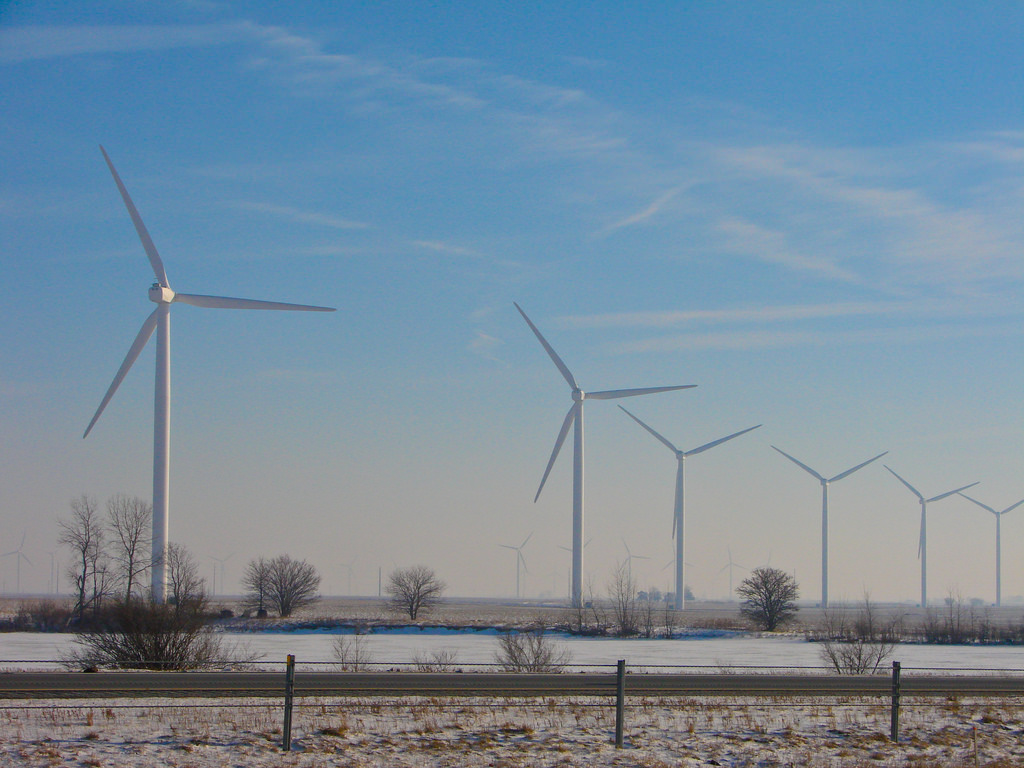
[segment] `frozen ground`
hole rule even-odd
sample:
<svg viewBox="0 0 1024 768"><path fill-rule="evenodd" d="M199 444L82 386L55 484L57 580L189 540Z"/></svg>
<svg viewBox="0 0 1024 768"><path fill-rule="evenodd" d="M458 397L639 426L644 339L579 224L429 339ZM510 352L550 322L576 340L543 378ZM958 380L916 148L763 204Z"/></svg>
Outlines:
<svg viewBox="0 0 1024 768"><path fill-rule="evenodd" d="M903 712L900 744L888 742L889 710L876 702L860 700L806 702L702 699L631 701L627 709L624 750L613 748L614 714L608 700L454 699L300 700L293 723L293 752L281 751L281 702L194 700L148 700L77 703L40 701L0 703L0 764L23 766L86 766L110 768L163 765L184 768L299 766L403 767L448 766L649 766L828 766L832 768L871 766L1016 766L1024 763L1023 701L976 702L940 700L908 705Z"/></svg>

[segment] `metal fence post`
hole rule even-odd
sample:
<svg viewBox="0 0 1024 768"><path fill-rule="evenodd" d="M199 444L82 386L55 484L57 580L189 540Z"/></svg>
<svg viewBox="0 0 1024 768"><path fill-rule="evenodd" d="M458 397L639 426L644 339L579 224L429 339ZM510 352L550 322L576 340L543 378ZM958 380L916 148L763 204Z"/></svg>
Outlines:
<svg viewBox="0 0 1024 768"><path fill-rule="evenodd" d="M621 749L623 745L624 711L625 693L625 660L618 660L617 665L616 711L615 734L615 744L616 748Z"/></svg>
<svg viewBox="0 0 1024 768"><path fill-rule="evenodd" d="M295 656L290 653L287 657L286 669L285 692L284 720L283 737L283 751L291 751L291 734L294 687L295 661Z"/></svg>
<svg viewBox="0 0 1024 768"><path fill-rule="evenodd" d="M898 742L899 738L899 715L901 691L900 688L900 678L901 666L899 661L893 661L892 666L891 719L890 726L890 738L892 742Z"/></svg>

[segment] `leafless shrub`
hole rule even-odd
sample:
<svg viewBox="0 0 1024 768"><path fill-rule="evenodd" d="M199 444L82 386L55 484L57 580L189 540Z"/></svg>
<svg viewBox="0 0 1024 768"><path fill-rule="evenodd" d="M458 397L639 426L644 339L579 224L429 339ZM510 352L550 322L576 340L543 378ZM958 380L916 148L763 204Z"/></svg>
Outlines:
<svg viewBox="0 0 1024 768"><path fill-rule="evenodd" d="M633 636L639 633L639 619L637 605L637 591L636 582L629 567L628 562L618 564L609 583L609 593L612 603L616 634L622 637Z"/></svg>
<svg viewBox="0 0 1024 768"><path fill-rule="evenodd" d="M528 630L504 633L498 636L499 648L495 655L495 660L504 672L526 672L531 673L562 672L572 658L568 650L558 647L553 638L545 633L541 626Z"/></svg>
<svg viewBox="0 0 1024 768"><path fill-rule="evenodd" d="M372 656L369 650L366 635L357 633L350 635L339 635L332 640L332 651L339 664L341 671L355 672L363 670L366 666L372 662Z"/></svg>
<svg viewBox="0 0 1024 768"><path fill-rule="evenodd" d="M900 615L883 616L865 594L865 599L857 614L851 619L843 609L826 609L823 614L823 632L820 651L822 659L840 674L874 674L894 652L901 635L902 624Z"/></svg>
<svg viewBox="0 0 1024 768"><path fill-rule="evenodd" d="M446 649L442 649L434 651L425 657L418 654L413 658L413 662L417 671L424 672L448 672L453 671L456 667L457 652Z"/></svg>

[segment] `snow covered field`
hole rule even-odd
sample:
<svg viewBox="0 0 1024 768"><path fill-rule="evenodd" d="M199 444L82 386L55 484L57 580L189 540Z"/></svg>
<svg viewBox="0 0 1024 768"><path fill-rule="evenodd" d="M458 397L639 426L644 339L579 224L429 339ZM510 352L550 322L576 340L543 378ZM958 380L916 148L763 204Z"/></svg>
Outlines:
<svg viewBox="0 0 1024 768"><path fill-rule="evenodd" d="M350 766L354 767L495 766L723 766L1009 766L1024 763L1023 701L974 702L940 700L908 705L903 713L900 744L888 742L889 710L873 701L790 701L694 699L630 701L626 711L625 749L613 748L614 710L607 699L506 699L502 700L409 698L400 700L298 699L293 726L293 752L281 750L282 703L261 701L227 702L209 699L112 701L80 703L37 701L0 703L0 765L48 766L219 768L223 766Z"/></svg>

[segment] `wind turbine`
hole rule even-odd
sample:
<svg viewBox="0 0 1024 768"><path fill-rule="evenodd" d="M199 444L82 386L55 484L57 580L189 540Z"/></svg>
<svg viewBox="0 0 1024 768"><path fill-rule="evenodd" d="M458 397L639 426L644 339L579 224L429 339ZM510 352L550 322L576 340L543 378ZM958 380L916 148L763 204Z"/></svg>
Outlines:
<svg viewBox="0 0 1024 768"><path fill-rule="evenodd" d="M1002 516L1024 503L1023 499L1004 509L999 511L961 492L960 496L989 511L996 517L996 607L1001 606L1001 520Z"/></svg>
<svg viewBox="0 0 1024 768"><path fill-rule="evenodd" d="M18 548L2 555L0 557L6 557L12 555L16 555L16 590L17 594L21 594L20 581L20 566L22 559L31 566L31 562L27 556L23 553L23 549L27 532L23 532L22 540Z"/></svg>
<svg viewBox="0 0 1024 768"><path fill-rule="evenodd" d="M685 609L684 558L685 461L687 457L701 453L734 438L758 428L760 425L744 429L687 451L680 450L666 438L626 409L620 404L619 408L673 452L677 459L677 464L673 522L673 533L676 545L675 591L674 604L675 611Z"/></svg>
<svg viewBox="0 0 1024 768"><path fill-rule="evenodd" d="M927 607L927 552L926 529L926 516L927 504L951 496L978 484L978 481L926 499L918 490L885 464L886 469L892 474L918 498L921 508L921 514L918 557L921 561L921 608Z"/></svg>
<svg viewBox="0 0 1024 768"><path fill-rule="evenodd" d="M641 559L650 559L649 556L639 555L633 555L625 539L623 537L622 542L627 553L626 563L627 567L627 577L632 585L632 577L631 566L634 559L640 560Z"/></svg>
<svg viewBox="0 0 1024 768"><path fill-rule="evenodd" d="M836 482L850 475L887 454L888 450L876 456L830 478L826 478L797 459L774 446L772 448L819 480L822 490L822 564L821 568L822 588L821 604L823 608L828 608L828 492L830 483Z"/></svg>
<svg viewBox="0 0 1024 768"><path fill-rule="evenodd" d="M501 544L500 547L512 550L516 552L516 597L518 600L521 596L520 591L520 566L528 573L525 560L521 550L526 546L527 542L532 538L533 531L523 541L519 546L507 545Z"/></svg>
<svg viewBox="0 0 1024 768"><path fill-rule="evenodd" d="M583 581L584 494L584 431L583 408L585 399L608 400L690 388L697 385L683 385L590 392L584 392L578 385L571 372L519 305L515 303L516 307L570 387L573 403L564 419L535 497L537 501L570 427L575 424L573 450L573 521L572 544L572 583L571 594L572 604L577 607L582 606Z"/></svg>
<svg viewBox="0 0 1024 768"><path fill-rule="evenodd" d="M219 558L211 555L210 558L220 564L220 577L221 591L224 592L225 588L225 563L233 557L234 553L234 552L223 558ZM215 588L212 596L215 597L216 593Z"/></svg>
<svg viewBox="0 0 1024 768"><path fill-rule="evenodd" d="M148 293L149 297L157 306L143 324L83 436L87 436L155 330L157 338L154 410L152 577L152 599L158 603L165 603L169 504L170 394L170 308L172 303L182 303L205 308L310 311L334 311L333 308L195 294L177 293L170 288L162 260L136 208L105 150L100 146L101 151L131 218L156 278Z"/></svg>
<svg viewBox="0 0 1024 768"><path fill-rule="evenodd" d="M729 592L730 600L734 600L733 581L733 571L734 567L739 567L745 570L750 570L743 566L733 561L731 553L731 548L727 547L728 557L728 562L720 569L716 575L720 574L727 569L729 570Z"/></svg>

